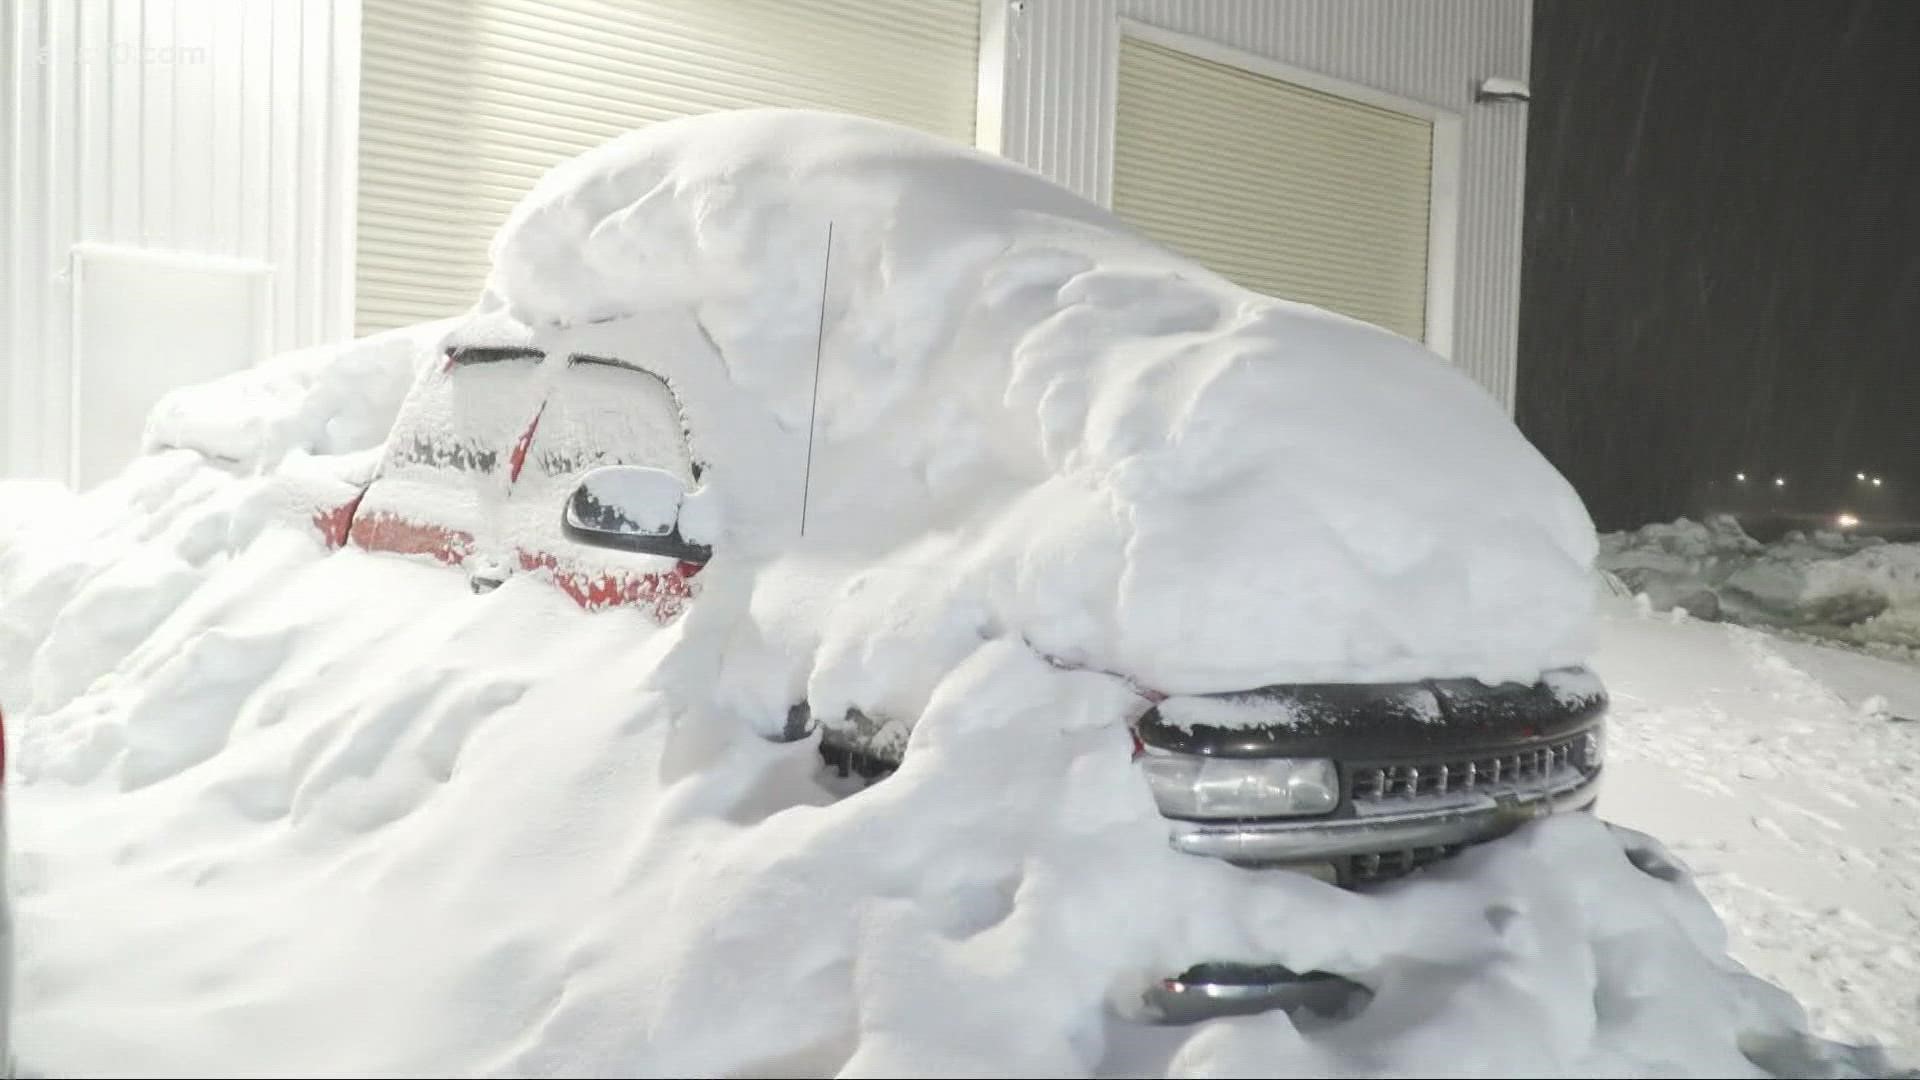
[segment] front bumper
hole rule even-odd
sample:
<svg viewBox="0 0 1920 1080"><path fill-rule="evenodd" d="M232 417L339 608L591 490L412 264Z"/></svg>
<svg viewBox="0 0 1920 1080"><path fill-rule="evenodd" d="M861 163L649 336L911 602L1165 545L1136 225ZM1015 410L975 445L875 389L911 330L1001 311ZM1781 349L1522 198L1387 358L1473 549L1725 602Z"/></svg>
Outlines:
<svg viewBox="0 0 1920 1080"><path fill-rule="evenodd" d="M1256 866L1321 865L1388 852L1446 849L1494 839L1535 818L1589 807L1596 800L1602 769L1562 772L1541 782L1511 786L1501 790L1408 798L1402 807L1386 801L1348 818L1239 821L1170 820L1172 846L1184 852Z"/></svg>

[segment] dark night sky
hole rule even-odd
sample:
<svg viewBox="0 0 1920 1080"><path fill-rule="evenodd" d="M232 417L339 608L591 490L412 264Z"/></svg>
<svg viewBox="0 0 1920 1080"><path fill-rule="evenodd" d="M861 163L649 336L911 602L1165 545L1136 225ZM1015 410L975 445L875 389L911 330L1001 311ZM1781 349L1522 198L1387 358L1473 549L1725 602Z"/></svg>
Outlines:
<svg viewBox="0 0 1920 1080"><path fill-rule="evenodd" d="M1700 512L1737 468L1762 477L1785 472L1796 495L1833 507L1857 469L1886 475L1885 509L1920 494L1920 1L1832 2L1761 0L1535 0L1517 415L1522 429L1579 489L1603 530Z"/></svg>

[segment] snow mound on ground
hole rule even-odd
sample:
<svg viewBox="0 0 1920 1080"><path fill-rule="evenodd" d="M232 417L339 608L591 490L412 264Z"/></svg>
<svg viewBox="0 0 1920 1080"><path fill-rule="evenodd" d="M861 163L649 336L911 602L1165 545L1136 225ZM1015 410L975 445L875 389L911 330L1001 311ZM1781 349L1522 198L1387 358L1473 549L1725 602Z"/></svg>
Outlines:
<svg viewBox="0 0 1920 1080"><path fill-rule="evenodd" d="M1862 643L1880 643L1910 649L1920 649L1920 544L1904 543L1872 547L1832 560L1809 566L1803 594L1808 605L1820 612L1850 612L1867 615L1847 628L1847 638Z"/></svg>
<svg viewBox="0 0 1920 1080"><path fill-rule="evenodd" d="M1012 639L983 642L938 680L903 770L875 787L838 801L822 784L811 744L769 745L714 712L712 682L727 641L700 624L701 607L667 629L632 611L587 614L529 578L476 597L454 573L351 551L326 555L309 536L272 523L204 575L157 621L121 606L57 601L59 621L120 656L78 696L53 709L13 711L15 866L21 951L16 1048L29 1071L49 1074L920 1075L1320 1075L1357 1072L1534 1075L1849 1075L1884 1063L1807 1038L1797 1005L1730 962L1714 913L1654 843L1580 815L1549 821L1396 886L1361 896L1286 873L1246 871L1172 852L1120 722L1131 692L1111 676L1058 670ZM1141 1023L1138 1000L1152 980L1206 957L1267 961L1342 974L1372 991L1340 1018L1276 1014L1178 1029ZM177 476L121 487L183 521ZM154 529L102 575L172 553L169 529ZM214 472L209 506L250 482Z"/></svg>
<svg viewBox="0 0 1920 1080"><path fill-rule="evenodd" d="M378 447L383 442L419 367L452 325L450 320L393 330L348 343L318 346L277 356L261 364L208 383L178 389L163 397L149 416L144 442L148 452L187 448L244 471L272 468L291 453L336 455Z"/></svg>
<svg viewBox="0 0 1920 1080"><path fill-rule="evenodd" d="M1746 535L1732 517L1721 515L1702 524L1684 519L1602 536L1597 565L1647 597L1657 611L1681 606L1694 616L1798 629L1859 645L1895 650L1920 649L1920 543L1890 543L1881 538L1828 531L1789 534L1773 544L1763 544Z"/></svg>
<svg viewBox="0 0 1920 1080"><path fill-rule="evenodd" d="M850 117L774 110L733 113L654 125L557 167L526 198L496 239L488 296L465 338L532 343L553 353L610 353L657 368L683 398L694 448L719 499L717 550L760 560L795 551L851 560L856 577L826 574L798 651L875 661L866 643L875 612L901 612L903 649L948 667L983 637L1010 633L1069 663L1122 672L1166 692L1226 691L1285 681L1385 680L1444 675L1526 678L1583 656L1591 604L1592 527L1578 498L1474 383L1415 342L1317 309L1253 294L1140 238L1107 212L1010 163L909 131ZM904 684L885 701L817 702L914 713L928 687ZM805 543L797 537L809 428L815 427ZM841 677L822 670L811 689L825 695Z"/></svg>
<svg viewBox="0 0 1920 1080"><path fill-rule="evenodd" d="M269 521L304 523L315 505L337 505L367 480L406 388L447 327L428 323L348 343L285 354L214 382L180 389L163 398L148 420L149 453L85 498L50 482L0 482L0 704L54 711L106 674L219 567L253 542ZM305 498L313 491L331 492L331 498Z"/></svg>
<svg viewBox="0 0 1920 1080"><path fill-rule="evenodd" d="M230 475L192 452L177 451L137 460L128 471L88 497L45 498L34 486L0 483L0 612L0 703L15 711L29 706L47 712L69 701L111 670L191 593L221 561L252 540L265 520L261 500L264 483L233 483Z"/></svg>

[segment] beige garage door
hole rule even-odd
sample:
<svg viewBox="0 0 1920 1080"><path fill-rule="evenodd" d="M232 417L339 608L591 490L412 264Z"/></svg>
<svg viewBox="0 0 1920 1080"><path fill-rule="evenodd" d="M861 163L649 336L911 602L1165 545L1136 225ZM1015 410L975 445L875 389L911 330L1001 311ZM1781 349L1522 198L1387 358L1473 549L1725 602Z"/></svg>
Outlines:
<svg viewBox="0 0 1920 1080"><path fill-rule="evenodd" d="M1149 235L1247 287L1278 297L1305 301L1381 325L1413 339L1425 338L1433 127L1430 119L1365 104L1128 36L1120 49L1113 182L1113 209Z"/></svg>
<svg viewBox="0 0 1920 1080"><path fill-rule="evenodd" d="M479 295L487 268L487 242L520 196L552 165L621 133L657 120L728 108L790 105L857 112L972 143L980 13L975 0L432 0L364 0L357 270L357 328L364 333L464 311Z"/></svg>

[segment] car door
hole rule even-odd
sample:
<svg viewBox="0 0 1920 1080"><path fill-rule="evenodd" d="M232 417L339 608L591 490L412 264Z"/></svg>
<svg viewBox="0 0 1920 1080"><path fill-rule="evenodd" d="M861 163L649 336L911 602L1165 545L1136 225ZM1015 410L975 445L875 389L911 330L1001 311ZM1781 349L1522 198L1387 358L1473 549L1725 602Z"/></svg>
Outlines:
<svg viewBox="0 0 1920 1080"><path fill-rule="evenodd" d="M588 471L603 465L644 465L670 472L691 489L702 471L692 451L679 401L666 379L635 362L591 355L571 355L553 377L507 500L518 570L543 576L587 609L626 604L645 608L663 623L677 616L693 593L692 579L699 567L664 557L588 546L568 538L561 526L566 501Z"/></svg>

